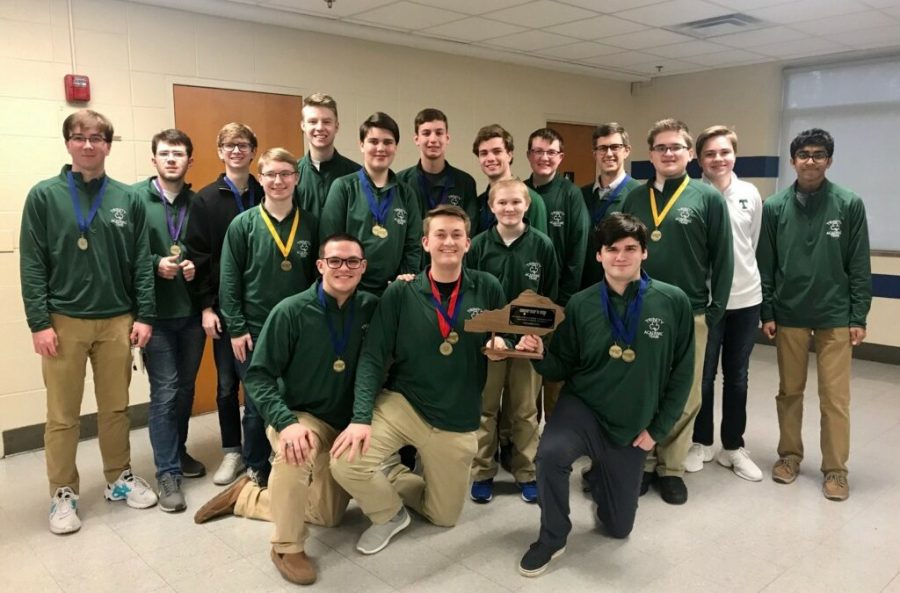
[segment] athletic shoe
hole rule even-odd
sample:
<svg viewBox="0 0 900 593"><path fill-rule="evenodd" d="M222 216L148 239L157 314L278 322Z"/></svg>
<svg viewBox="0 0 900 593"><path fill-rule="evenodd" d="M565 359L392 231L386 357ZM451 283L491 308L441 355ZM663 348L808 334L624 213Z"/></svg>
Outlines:
<svg viewBox="0 0 900 593"><path fill-rule="evenodd" d="M828 472L825 476L823 484L823 494L828 500L837 501L845 501L849 496L849 483L845 474L837 472Z"/></svg>
<svg viewBox="0 0 900 593"><path fill-rule="evenodd" d="M772 470L772 477L775 482L786 484L790 484L795 481L799 473L799 462L796 458L790 457L783 457L776 461Z"/></svg>
<svg viewBox="0 0 900 593"><path fill-rule="evenodd" d="M485 504L491 501L493 496L493 479L488 479L486 480L474 481L471 486L470 497L474 502L481 504Z"/></svg>
<svg viewBox="0 0 900 593"><path fill-rule="evenodd" d="M517 487L519 488L522 500L531 504L536 503L538 499L538 492L535 480L530 482L516 483Z"/></svg>
<svg viewBox="0 0 900 593"><path fill-rule="evenodd" d="M81 527L81 522L77 514L77 506L78 496L70 487L62 487L57 489L51 500L49 516L49 528L52 533L59 535L77 532Z"/></svg>
<svg viewBox="0 0 900 593"><path fill-rule="evenodd" d="M196 478L203 477L206 473L206 469L203 463L202 463L185 452L181 457L181 463L182 477L187 478Z"/></svg>
<svg viewBox="0 0 900 593"><path fill-rule="evenodd" d="M158 484L159 508L165 512L180 512L186 510L186 505L185 498L181 490L181 476L170 473L165 473L158 480Z"/></svg>
<svg viewBox="0 0 900 593"><path fill-rule="evenodd" d="M133 508L140 509L148 508L157 504L158 498L156 494L145 480L133 475L130 469L126 469L120 475L116 481L112 484L108 484L104 493L104 497L110 501L126 501L127 505Z"/></svg>
<svg viewBox="0 0 900 593"><path fill-rule="evenodd" d="M240 452L226 452L220 465L213 476L213 482L218 485L227 485L231 483L236 479L241 476L245 468Z"/></svg>
<svg viewBox="0 0 900 593"><path fill-rule="evenodd" d="M536 577L544 573L547 569L550 562L554 559L562 555L565 551L565 547L555 550L551 549L540 542L536 542L531 545L529 549L522 558L519 565L519 571L523 576L530 577Z"/></svg>
<svg viewBox="0 0 900 593"><path fill-rule="evenodd" d="M658 480L658 487L662 498L666 503L674 505L680 505L686 503L688 496L687 489L683 479L677 476L661 476Z"/></svg>
<svg viewBox="0 0 900 593"><path fill-rule="evenodd" d="M400 511L391 519L387 523L381 524L372 524L360 537L356 547L359 552L369 555L377 553L386 547L394 536L407 527L411 521L410 517L405 507L401 507Z"/></svg>
<svg viewBox="0 0 900 593"><path fill-rule="evenodd" d="M731 468L737 476L749 481L757 482L762 480L763 474L759 467L750 458L749 453L745 448L741 447L734 450L721 449L716 458L718 463L727 468Z"/></svg>
<svg viewBox="0 0 900 593"><path fill-rule="evenodd" d="M705 463L710 462L714 456L712 446L708 446L697 443L693 443L690 447L684 462L685 471L693 473L702 470Z"/></svg>

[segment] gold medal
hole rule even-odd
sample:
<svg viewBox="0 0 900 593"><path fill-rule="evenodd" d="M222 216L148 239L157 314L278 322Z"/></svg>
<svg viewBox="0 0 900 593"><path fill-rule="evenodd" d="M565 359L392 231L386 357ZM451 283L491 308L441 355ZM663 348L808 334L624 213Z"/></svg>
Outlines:
<svg viewBox="0 0 900 593"><path fill-rule="evenodd" d="M172 244L169 250L170 254L174 256L178 256L181 255L182 251L181 247L176 244Z"/></svg>
<svg viewBox="0 0 900 593"><path fill-rule="evenodd" d="M332 366L333 370L337 373L342 373L346 368L346 363L342 359L338 359L334 361Z"/></svg>
<svg viewBox="0 0 900 593"><path fill-rule="evenodd" d="M651 233L650 237L652 241L657 242L661 240L662 236L662 234L660 230L656 229L654 229Z"/></svg>
<svg viewBox="0 0 900 593"><path fill-rule="evenodd" d="M288 272L292 270L292 262L286 259L281 262L280 266L283 271Z"/></svg>
<svg viewBox="0 0 900 593"><path fill-rule="evenodd" d="M376 223L372 228L372 234L375 236L383 239L388 237L388 230L384 227Z"/></svg>
<svg viewBox="0 0 900 593"><path fill-rule="evenodd" d="M459 340L459 335L456 331L451 331L446 338L446 342L452 345L455 345Z"/></svg>
<svg viewBox="0 0 900 593"><path fill-rule="evenodd" d="M440 344L439 350L442 355L447 356L451 355L453 351L453 346L447 341L445 341Z"/></svg>
<svg viewBox="0 0 900 593"><path fill-rule="evenodd" d="M636 358L636 354L634 350L630 348L626 348L622 353L621 357L624 362L629 363L633 362Z"/></svg>
<svg viewBox="0 0 900 593"><path fill-rule="evenodd" d="M84 236L80 236L77 241L77 245L80 250L85 251L88 249L89 243L88 245L88 241Z"/></svg>
<svg viewBox="0 0 900 593"><path fill-rule="evenodd" d="M618 344L614 344L610 346L608 352L609 356L614 359L620 359L623 355L623 350Z"/></svg>

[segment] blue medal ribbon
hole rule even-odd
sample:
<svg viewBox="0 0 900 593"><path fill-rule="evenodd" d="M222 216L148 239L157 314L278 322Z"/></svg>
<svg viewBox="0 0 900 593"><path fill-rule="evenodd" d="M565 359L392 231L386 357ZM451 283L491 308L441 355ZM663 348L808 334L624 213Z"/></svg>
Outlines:
<svg viewBox="0 0 900 593"><path fill-rule="evenodd" d="M323 286L320 280L317 289L318 301L322 307L333 347L335 353L338 359L342 359L347 347L354 324L355 314L355 300L352 296L349 314L349 322L342 327L342 335L338 337L338 333L328 314Z"/></svg>
<svg viewBox="0 0 900 593"><path fill-rule="evenodd" d="M363 169L360 169L357 174L362 188L368 202L370 211L377 224L383 227L386 226L387 215L391 207L394 195L394 187L390 188L387 193L381 204L378 204L374 191Z"/></svg>
<svg viewBox="0 0 900 593"><path fill-rule="evenodd" d="M431 188L423 172L420 170L418 175L421 187L430 209L437 207L438 205L446 203L449 195L450 185L450 179L449 175L445 175L442 180L443 190L440 199L435 202L432 198Z"/></svg>
<svg viewBox="0 0 900 593"><path fill-rule="evenodd" d="M245 210L241 193L235 184L225 175L224 181L233 194L237 207L239 213L243 213ZM250 195L251 206L255 205L256 201L255 194L251 185L248 190Z"/></svg>
<svg viewBox="0 0 900 593"><path fill-rule="evenodd" d="M107 188L108 178L106 175L97 194L92 201L87 218L83 216L77 189L72 171L70 169L67 173L68 185L78 227L82 236L86 235L90 226L98 211Z"/></svg>
<svg viewBox="0 0 900 593"><path fill-rule="evenodd" d="M639 319L644 297L649 283L649 277L642 271L638 290L634 298L626 304L624 318L619 316L610 299L608 288L605 280L599 283L600 300L604 312L609 322L614 342L626 346L632 346L636 340Z"/></svg>
<svg viewBox="0 0 900 593"><path fill-rule="evenodd" d="M154 183L163 204L168 230L173 243L178 243L185 219L187 206L183 206L178 211L178 218L177 227L174 221L174 217L170 214L170 205L168 201L165 197L164 192L158 180L154 179ZM174 207L174 202L171 206Z"/></svg>
<svg viewBox="0 0 900 593"><path fill-rule="evenodd" d="M600 223L608 210L616 199L624 189L626 185L631 178L627 173L626 175L614 191L609 194L606 199L599 201L604 203L601 210L600 204L596 204L592 212L592 221L595 226Z"/></svg>

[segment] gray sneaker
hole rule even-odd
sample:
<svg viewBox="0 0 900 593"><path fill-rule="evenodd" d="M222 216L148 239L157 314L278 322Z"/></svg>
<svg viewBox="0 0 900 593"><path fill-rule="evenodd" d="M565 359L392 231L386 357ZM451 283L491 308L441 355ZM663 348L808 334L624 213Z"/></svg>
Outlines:
<svg viewBox="0 0 900 593"><path fill-rule="evenodd" d="M181 490L181 476L170 473L165 473L158 479L159 497L158 503L161 510L167 512L180 512L186 510L186 504L184 496Z"/></svg>
<svg viewBox="0 0 900 593"><path fill-rule="evenodd" d="M386 547L392 539L392 537L407 527L410 523L411 519L405 507L401 507L400 511L390 520L386 523L378 525L374 524L369 527L360 537L356 546L358 551L368 555L377 553Z"/></svg>

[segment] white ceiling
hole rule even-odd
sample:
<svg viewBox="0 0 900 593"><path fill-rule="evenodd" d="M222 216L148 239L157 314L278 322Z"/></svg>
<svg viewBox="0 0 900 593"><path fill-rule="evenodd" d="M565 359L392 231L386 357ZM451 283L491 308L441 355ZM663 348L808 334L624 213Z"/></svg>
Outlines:
<svg viewBox="0 0 900 593"><path fill-rule="evenodd" d="M502 61L619 80L637 81L662 76L756 63L855 53L882 52L900 48L900 0L334 0L330 10L324 0L131 0L202 13L450 53ZM698 33L689 35L671 30L687 22L733 14L738 12L761 21L744 29L726 27L709 37Z"/></svg>

